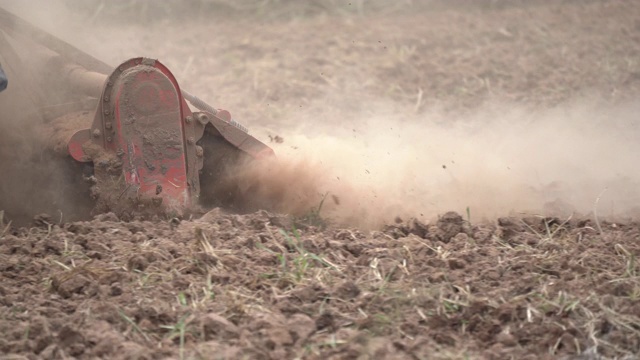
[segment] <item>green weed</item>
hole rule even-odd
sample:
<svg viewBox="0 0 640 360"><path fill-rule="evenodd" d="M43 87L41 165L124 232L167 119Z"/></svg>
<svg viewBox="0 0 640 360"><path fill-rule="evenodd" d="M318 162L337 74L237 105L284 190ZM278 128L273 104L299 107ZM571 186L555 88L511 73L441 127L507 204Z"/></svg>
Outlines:
<svg viewBox="0 0 640 360"><path fill-rule="evenodd" d="M164 329L170 330L168 338L172 340L177 336L179 337L179 358L184 360L184 353L185 337L187 325L187 321L188 315L186 315L179 320L176 324L172 325L165 325L159 326Z"/></svg>
<svg viewBox="0 0 640 360"><path fill-rule="evenodd" d="M321 216L321 212L324 205L326 199L329 193L327 191L323 196L318 206L311 208L308 213L300 217L295 219L295 223L299 226L313 226L318 227L321 229L325 229L328 224L326 220Z"/></svg>

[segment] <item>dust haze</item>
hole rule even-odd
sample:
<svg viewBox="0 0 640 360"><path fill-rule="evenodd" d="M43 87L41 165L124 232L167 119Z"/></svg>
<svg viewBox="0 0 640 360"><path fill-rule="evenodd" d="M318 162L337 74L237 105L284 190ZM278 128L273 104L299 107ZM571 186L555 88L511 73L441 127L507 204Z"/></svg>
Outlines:
<svg viewBox="0 0 640 360"><path fill-rule="evenodd" d="M598 215L619 218L638 213L640 170L635 166L640 148L637 124L638 104L632 104L609 107L579 101L552 109L530 109L522 106L501 104L459 115L437 111L417 116L392 112L377 111L368 115L347 114L341 126L306 119L301 131L295 128L280 131L285 141L275 147L285 170L278 173L269 168L266 172L266 188L284 187L300 192L311 184L319 193L314 199L304 198L309 208L319 204L321 195L328 193L340 198L339 205L327 198L323 210L340 220L374 228L398 216L431 219L451 209L465 215L469 211L473 221L516 213L550 216L590 215L598 198ZM285 210L299 209L301 204L293 202L294 206ZM297 121L304 119L304 114L298 114Z"/></svg>
<svg viewBox="0 0 640 360"><path fill-rule="evenodd" d="M252 193L254 205L301 216L322 205L321 214L340 224L374 228L398 218L418 217L427 221L449 210L470 215L472 222L516 212L567 217L574 213L590 215L598 199L598 216L615 218L634 216L638 213L640 170L637 166L640 138L638 119L640 105L631 101L614 104L582 96L548 107L493 100L473 109L443 109L435 106L419 109L377 94L364 94L327 86L320 89L328 95L308 100L303 107L278 117L277 121L258 122L255 118L247 122L252 134L274 148L279 159L249 168L245 167L236 174L239 185ZM32 214L57 209L62 214L59 192L32 202L25 194L41 184L43 174L48 174L49 186L58 189L67 179L56 166L34 169L31 161L41 149L30 142L30 132L40 119L32 119L15 125L16 114L4 110L9 105L2 103L0 150L2 176L0 205L17 214ZM86 21L59 2L43 11L36 3L0 1L3 6L37 25L111 63L136 55L156 57L154 45L137 50L148 38L131 40L132 28L101 25L95 35L86 29ZM184 45L181 53L167 56L166 63L186 78L193 59L183 55ZM92 19L106 13L97 1L95 11L84 12ZM164 43L158 53L166 54L171 45ZM192 76L190 83L198 89L198 76ZM284 138L283 142L269 141L276 135ZM200 66L199 72L213 71L208 67ZM61 18L69 26L60 28ZM233 111L250 112L248 107ZM204 95L214 99L217 93Z"/></svg>
<svg viewBox="0 0 640 360"><path fill-rule="evenodd" d="M76 191L68 191L79 185L79 192L86 188L81 185L81 172L77 166L58 154L53 153L45 134L45 119L41 110L61 99L61 93L68 91L53 81L52 73L45 69L41 55L48 55L42 48L25 38L17 38L8 35L1 38L8 47L0 51L0 61L9 79L9 86L0 96L0 209L6 212L5 217L19 225L30 224L33 217L39 214L48 214L52 223L80 219L87 215L88 197L69 197ZM47 5L39 2L20 2L2 1L0 6L16 14L41 28L61 36L73 31L72 27L61 27L60 23L69 24L68 20L72 18L61 4L52 3Z"/></svg>

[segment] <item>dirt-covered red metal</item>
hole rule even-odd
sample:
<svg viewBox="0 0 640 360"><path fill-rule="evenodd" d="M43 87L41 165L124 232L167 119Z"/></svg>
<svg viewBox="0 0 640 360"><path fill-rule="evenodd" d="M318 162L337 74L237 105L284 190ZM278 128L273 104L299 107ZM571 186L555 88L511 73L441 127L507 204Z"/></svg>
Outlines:
<svg viewBox="0 0 640 360"><path fill-rule="evenodd" d="M205 154L205 149L199 143L205 132L227 142L252 157L273 156L271 149L231 123L231 117L227 111L219 110L214 114L207 112L192 112L182 94L176 79L169 70L157 60L145 58L134 58L123 63L104 80L104 86L91 128L76 132L69 142L68 151L76 161L93 162L95 182L92 193L102 211L115 211L119 213L131 209L138 213L166 213L179 216L196 204L200 193L200 171L203 166L203 157L216 154Z"/></svg>

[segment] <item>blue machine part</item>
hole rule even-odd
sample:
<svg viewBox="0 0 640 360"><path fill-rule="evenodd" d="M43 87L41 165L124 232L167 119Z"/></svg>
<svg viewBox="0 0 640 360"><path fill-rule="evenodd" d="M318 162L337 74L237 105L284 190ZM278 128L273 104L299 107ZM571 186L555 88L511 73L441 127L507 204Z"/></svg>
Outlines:
<svg viewBox="0 0 640 360"><path fill-rule="evenodd" d="M6 89L8 84L8 80L0 64L0 92Z"/></svg>

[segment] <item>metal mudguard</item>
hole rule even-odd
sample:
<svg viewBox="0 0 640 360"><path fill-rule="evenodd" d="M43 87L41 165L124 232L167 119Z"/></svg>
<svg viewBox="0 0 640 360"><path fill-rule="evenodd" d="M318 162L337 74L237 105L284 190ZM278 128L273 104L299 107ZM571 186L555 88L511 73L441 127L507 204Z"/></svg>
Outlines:
<svg viewBox="0 0 640 360"><path fill-rule="evenodd" d="M91 128L75 133L69 143L69 152L75 160L94 163L94 184L91 195L97 200L96 212L113 211L122 217L126 215L162 213L180 217L197 204L201 188L199 175L203 165L204 149L198 143L207 130L208 136L215 136L252 157L272 156L273 150L232 124L230 116L227 111L217 111L215 115L207 112L192 112L181 94L177 81L168 69L157 60L137 57L122 64L107 78Z"/></svg>

